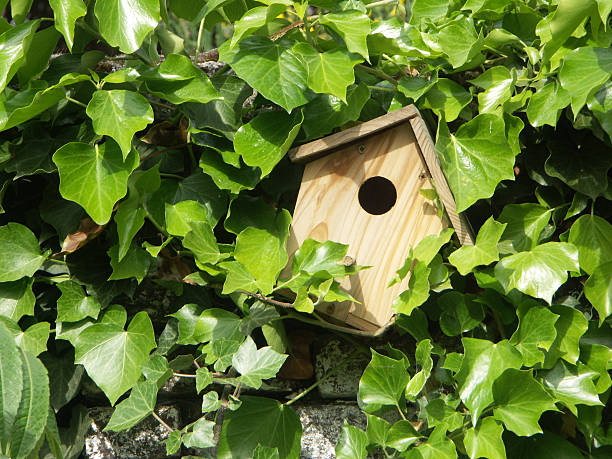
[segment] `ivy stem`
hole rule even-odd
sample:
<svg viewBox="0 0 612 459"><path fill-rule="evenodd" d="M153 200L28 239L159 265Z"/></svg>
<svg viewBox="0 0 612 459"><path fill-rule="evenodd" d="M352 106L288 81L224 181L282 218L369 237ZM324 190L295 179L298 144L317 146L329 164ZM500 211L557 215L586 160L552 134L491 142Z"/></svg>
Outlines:
<svg viewBox="0 0 612 459"><path fill-rule="evenodd" d="M400 404L396 402L395 407L396 405L397 411L398 411L400 415L403 420L407 420L406 416L404 414L399 405Z"/></svg>
<svg viewBox="0 0 612 459"><path fill-rule="evenodd" d="M160 171L160 176L169 178L173 178L179 180L183 180L184 178L185 177L176 174L166 173L161 173Z"/></svg>
<svg viewBox="0 0 612 459"><path fill-rule="evenodd" d="M366 5L365 6L366 9L371 9L376 7L383 6L391 4L396 4L397 2L397 0L379 0L381 1L371 3Z"/></svg>
<svg viewBox="0 0 612 459"><path fill-rule="evenodd" d="M187 378L196 378L196 375L194 374L175 373L174 373L173 372L173 376Z"/></svg>
<svg viewBox="0 0 612 459"><path fill-rule="evenodd" d="M396 80L392 77L384 72L380 70L372 68L362 64L357 64L357 67L366 72L372 74L390 82L391 83L395 86L399 85L398 84Z"/></svg>
<svg viewBox="0 0 612 459"><path fill-rule="evenodd" d="M162 425L170 432L174 432L172 431L176 430L169 425L153 410L152 412L152 416Z"/></svg>
<svg viewBox="0 0 612 459"><path fill-rule="evenodd" d="M397 91L394 89L385 87L368 85L367 87L372 90L375 90L389 92L395 93Z"/></svg>
<svg viewBox="0 0 612 459"><path fill-rule="evenodd" d="M204 30L204 25L206 17L204 17L200 22L197 38L196 47L193 60L195 65L197 66L201 50L203 34Z"/></svg>
<svg viewBox="0 0 612 459"><path fill-rule="evenodd" d="M361 353L360 348L352 353L347 357L338 365L332 369L328 372L322 377L296 396L283 404L288 407L305 396L317 387L328 378L336 373L350 362L354 358Z"/></svg>
<svg viewBox="0 0 612 459"><path fill-rule="evenodd" d="M82 102L79 101L68 96L65 96L66 100L67 100L73 103L83 107L85 108L88 106Z"/></svg>
<svg viewBox="0 0 612 459"><path fill-rule="evenodd" d="M389 56L388 55L383 53L382 56L383 58L391 63L398 68L399 71L406 77L410 77L410 75L405 71L403 67L396 62Z"/></svg>
<svg viewBox="0 0 612 459"><path fill-rule="evenodd" d="M263 302L277 306L287 308L294 308L292 303L283 302L272 299L264 296L265 295L244 290L238 290L235 292L247 295L257 299Z"/></svg>

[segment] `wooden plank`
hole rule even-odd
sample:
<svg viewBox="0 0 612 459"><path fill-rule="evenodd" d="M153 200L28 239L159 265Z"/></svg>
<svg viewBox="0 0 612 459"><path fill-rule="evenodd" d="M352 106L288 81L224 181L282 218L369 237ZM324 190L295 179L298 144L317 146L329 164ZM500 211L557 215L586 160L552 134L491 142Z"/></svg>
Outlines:
<svg viewBox="0 0 612 459"><path fill-rule="evenodd" d="M392 317L392 301L407 287L408 279L389 288L387 284L395 275L395 271L401 267L411 248L426 236L439 233L446 225L438 216L435 204L419 193L419 189L432 187L427 167L423 159L410 123L403 123L378 134L362 138L359 142L343 146L338 151L311 162L306 165L293 218L292 231L288 246L289 253L293 254L305 239L312 238L322 242L330 240L350 245L348 253L357 264L373 266L346 279L342 284L361 304L351 304L348 310L343 303L336 308L338 315L332 311L330 315L353 325L373 331L376 327L384 327ZM384 177L394 184L397 196L395 204L387 213L373 216L362 208L358 196L360 187L369 177Z"/></svg>
<svg viewBox="0 0 612 459"><path fill-rule="evenodd" d="M414 117L419 116L419 112L414 105L410 105L398 110L321 139L313 141L292 149L289 152L290 159L295 162L306 162L317 158L337 148L342 147L349 143L397 125Z"/></svg>
<svg viewBox="0 0 612 459"><path fill-rule="evenodd" d="M470 224L464 216L457 214L455 201L451 190L442 171L437 154L434 143L423 119L417 109L415 108L417 115L409 120L419 145L420 151L426 163L433 180L438 195L443 204L458 238L462 245L474 245L473 231Z"/></svg>

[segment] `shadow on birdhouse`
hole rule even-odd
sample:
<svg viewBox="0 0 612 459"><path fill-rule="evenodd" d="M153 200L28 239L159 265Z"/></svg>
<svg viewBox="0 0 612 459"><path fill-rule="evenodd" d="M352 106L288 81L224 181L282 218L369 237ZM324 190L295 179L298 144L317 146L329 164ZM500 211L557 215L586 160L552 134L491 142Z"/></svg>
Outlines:
<svg viewBox="0 0 612 459"><path fill-rule="evenodd" d="M411 105L351 128L292 149L288 154L293 162L307 162L297 200L288 247L291 256L308 237L321 242L329 240L349 245L348 262L372 267L348 277L340 285L361 303L350 302L323 304L319 309L329 317L355 328L375 335L385 328L393 318L392 301L403 291L407 289L408 277L402 282L387 288L388 283L403 264L411 249L428 235L437 234L451 223L462 245L473 243L469 225L456 211L455 202L439 164L432 139L416 107ZM419 191L433 188L434 183L439 198L438 203ZM436 209L441 202L450 222Z"/></svg>

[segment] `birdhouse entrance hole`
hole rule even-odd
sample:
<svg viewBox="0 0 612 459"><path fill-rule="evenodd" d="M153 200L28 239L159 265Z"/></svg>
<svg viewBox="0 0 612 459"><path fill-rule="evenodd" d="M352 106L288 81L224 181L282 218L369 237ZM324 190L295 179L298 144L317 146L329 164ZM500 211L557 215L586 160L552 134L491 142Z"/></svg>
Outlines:
<svg viewBox="0 0 612 459"><path fill-rule="evenodd" d="M376 176L368 179L361 185L358 194L359 203L364 210L370 214L375 215L381 215L387 213L395 205L397 198L397 192L395 187L391 181L386 178L380 176Z"/></svg>

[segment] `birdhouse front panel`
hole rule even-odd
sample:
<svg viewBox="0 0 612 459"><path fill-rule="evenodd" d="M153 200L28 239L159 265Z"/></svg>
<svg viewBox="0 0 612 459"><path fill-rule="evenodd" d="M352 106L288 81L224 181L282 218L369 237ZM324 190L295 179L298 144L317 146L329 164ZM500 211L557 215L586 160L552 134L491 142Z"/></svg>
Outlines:
<svg viewBox="0 0 612 459"><path fill-rule="evenodd" d="M439 233L446 225L439 216L435 203L425 198L418 190L432 188L431 176L410 123L406 122L340 146L332 152L306 165L293 218L292 231L289 241L289 254L294 253L304 240L311 238L322 242L330 240L350 245L348 255L359 265L372 266L349 277L341 286L361 303L323 304L322 311L333 317L357 328L373 332L388 323L392 317L392 301L407 287L408 279L387 289L388 283L403 264L411 248L427 235Z"/></svg>

